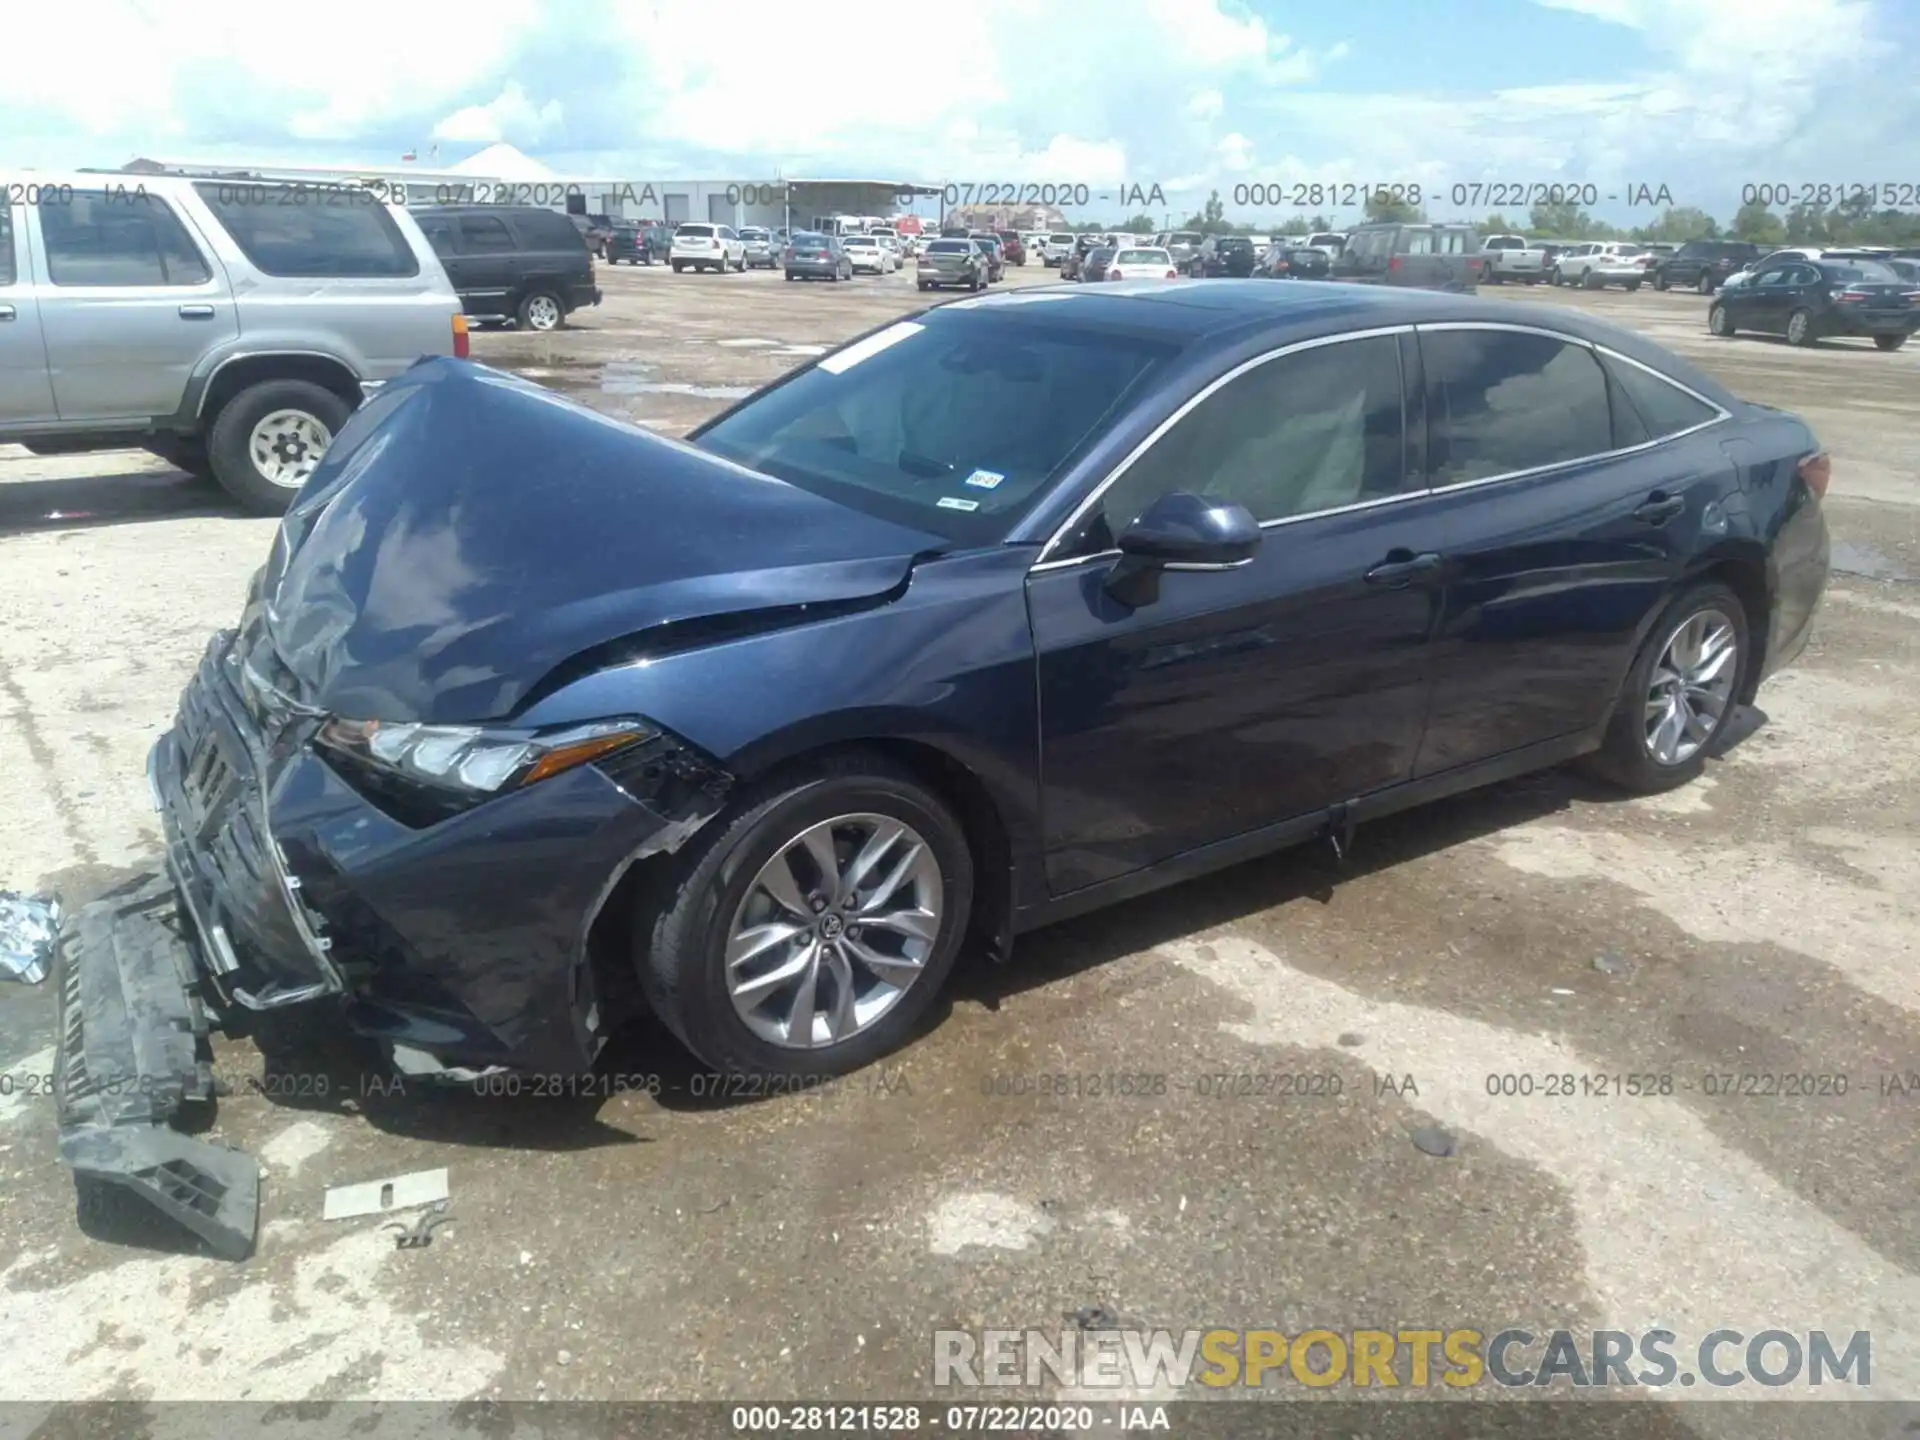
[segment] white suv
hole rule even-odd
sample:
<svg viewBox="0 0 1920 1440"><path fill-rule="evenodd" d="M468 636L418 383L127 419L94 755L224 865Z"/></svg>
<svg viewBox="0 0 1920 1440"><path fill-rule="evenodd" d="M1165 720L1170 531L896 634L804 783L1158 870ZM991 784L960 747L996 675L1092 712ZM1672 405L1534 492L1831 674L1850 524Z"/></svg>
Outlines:
<svg viewBox="0 0 1920 1440"><path fill-rule="evenodd" d="M1560 251L1554 258L1550 279L1554 285L1580 285L1590 289L1598 289L1610 284L1620 284L1630 291L1637 291L1646 278L1647 272L1644 262L1645 248L1637 242L1617 241L1613 242L1588 242L1572 245Z"/></svg>
<svg viewBox="0 0 1920 1440"><path fill-rule="evenodd" d="M669 262L675 274L690 269L713 269L724 273L729 269L743 272L746 268L745 243L731 226L715 223L684 223L676 228L670 243Z"/></svg>
<svg viewBox="0 0 1920 1440"><path fill-rule="evenodd" d="M848 235L841 237L841 243L848 256L852 270L857 273L863 271L883 276L899 269L898 255L884 245L879 238L869 235Z"/></svg>

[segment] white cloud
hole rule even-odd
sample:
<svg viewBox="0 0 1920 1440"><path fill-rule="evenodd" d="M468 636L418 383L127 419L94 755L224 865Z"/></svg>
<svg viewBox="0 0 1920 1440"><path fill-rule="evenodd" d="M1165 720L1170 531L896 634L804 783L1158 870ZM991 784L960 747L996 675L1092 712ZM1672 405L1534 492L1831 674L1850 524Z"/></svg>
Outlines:
<svg viewBox="0 0 1920 1440"><path fill-rule="evenodd" d="M564 112L559 100L550 100L537 108L518 81L509 81L494 100L484 105L469 105L453 112L435 126L431 134L435 140L488 144L508 140L522 147L537 144L561 124Z"/></svg>

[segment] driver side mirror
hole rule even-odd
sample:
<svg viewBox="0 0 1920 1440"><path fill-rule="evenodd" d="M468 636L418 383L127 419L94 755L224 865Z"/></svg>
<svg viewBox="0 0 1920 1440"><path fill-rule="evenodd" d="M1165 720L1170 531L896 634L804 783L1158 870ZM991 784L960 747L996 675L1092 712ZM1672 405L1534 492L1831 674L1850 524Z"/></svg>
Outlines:
<svg viewBox="0 0 1920 1440"><path fill-rule="evenodd" d="M1166 570L1219 570L1235 568L1251 561L1264 535L1253 515L1241 505L1211 500L1190 492L1175 492L1161 496L1127 526L1115 543L1122 554L1107 578L1106 588L1117 599L1135 608L1157 597L1157 573Z"/></svg>

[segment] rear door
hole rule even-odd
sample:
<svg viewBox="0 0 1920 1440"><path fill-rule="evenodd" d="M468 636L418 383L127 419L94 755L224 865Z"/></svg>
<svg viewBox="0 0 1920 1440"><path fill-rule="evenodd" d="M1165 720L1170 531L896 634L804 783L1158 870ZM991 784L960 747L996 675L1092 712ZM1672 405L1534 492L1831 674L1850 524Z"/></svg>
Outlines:
<svg viewBox="0 0 1920 1440"><path fill-rule="evenodd" d="M1420 327L1419 347L1426 376L1429 482L1439 509L1430 543L1449 557L1445 607L1435 647L1433 697L1416 774L1430 775L1585 731L1608 715L1642 631L1678 578L1709 520L1708 506L1735 478L1719 443L1721 411L1629 361L1552 332L1519 325L1460 323Z"/></svg>
<svg viewBox="0 0 1920 1440"><path fill-rule="evenodd" d="M182 408L190 379L202 355L239 336L236 309L224 269L165 197L142 189L130 196L122 190L64 190L58 203L45 197L28 211L39 229L34 254L42 326L55 401L62 421L126 422L170 416Z"/></svg>
<svg viewBox="0 0 1920 1440"><path fill-rule="evenodd" d="M461 277L455 281L471 314L505 314L511 311L511 295L516 283L520 246L513 232L499 216L468 213L457 217Z"/></svg>
<svg viewBox="0 0 1920 1440"><path fill-rule="evenodd" d="M1405 439L1404 336L1390 331L1308 343L1235 367L1095 494L1028 580L1029 611L1038 654L1047 876L1056 895L1126 874L1200 846L1303 816L1408 778L1419 745L1431 636L1438 611L1437 566L1416 562L1430 544L1432 504L1412 470ZM1178 490L1245 505L1264 525L1263 544L1240 566L1161 572L1156 596L1129 608L1103 586L1114 562L1113 537L1156 498Z"/></svg>
<svg viewBox="0 0 1920 1440"><path fill-rule="evenodd" d="M26 227L15 220L19 210L7 200L7 192L0 190L0 424L23 424L55 420L57 415L42 334Z"/></svg>

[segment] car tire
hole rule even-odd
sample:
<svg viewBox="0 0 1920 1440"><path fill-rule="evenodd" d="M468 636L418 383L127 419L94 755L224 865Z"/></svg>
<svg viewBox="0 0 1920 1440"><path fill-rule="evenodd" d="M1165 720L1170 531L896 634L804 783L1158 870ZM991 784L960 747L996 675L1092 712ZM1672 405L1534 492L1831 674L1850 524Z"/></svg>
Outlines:
<svg viewBox="0 0 1920 1440"><path fill-rule="evenodd" d="M1565 283L1562 271L1557 266L1550 272L1549 279L1549 283L1556 288L1561 287Z"/></svg>
<svg viewBox="0 0 1920 1440"><path fill-rule="evenodd" d="M1710 582L1690 588L1669 603L1650 630L1627 675L1600 749L1584 759L1586 770L1635 794L1656 794L1688 783L1698 777L1708 758L1718 753L1752 659L1746 614L1738 596L1724 584ZM1728 663L1732 672L1720 713L1701 744L1684 758L1658 759L1648 730L1657 691L1671 684L1655 679L1671 646L1687 623L1699 616L1718 617L1731 628L1734 652ZM1717 623L1709 618L1706 629L1710 635Z"/></svg>
<svg viewBox="0 0 1920 1440"><path fill-rule="evenodd" d="M1666 275L1657 271L1653 279L1653 284L1656 291L1665 292L1669 289L1669 285Z"/></svg>
<svg viewBox="0 0 1920 1440"><path fill-rule="evenodd" d="M283 514L302 486L297 483L282 483L261 469L253 454L256 429L273 417L285 415L316 423L331 441L350 418L353 408L335 393L309 381L288 379L260 382L241 391L222 407L208 435L207 446L212 473L223 488L252 514L267 516Z"/></svg>
<svg viewBox="0 0 1920 1440"><path fill-rule="evenodd" d="M532 290L522 298L516 313L518 328L545 334L566 326L566 311L561 298L549 290Z"/></svg>
<svg viewBox="0 0 1920 1440"><path fill-rule="evenodd" d="M676 275L684 273L685 268L683 262L675 261L671 263L671 269Z"/></svg>
<svg viewBox="0 0 1920 1440"><path fill-rule="evenodd" d="M793 271L787 270L785 273L785 280L791 282L795 280L795 275Z"/></svg>
<svg viewBox="0 0 1920 1440"><path fill-rule="evenodd" d="M1712 295L1714 287L1711 276L1703 271L1696 280L1695 288L1697 293L1704 295Z"/></svg>
<svg viewBox="0 0 1920 1440"><path fill-rule="evenodd" d="M1590 291L1597 291L1605 288L1605 281L1597 272L1589 270L1583 278L1583 288Z"/></svg>
<svg viewBox="0 0 1920 1440"><path fill-rule="evenodd" d="M1811 312L1803 308L1797 308L1790 314L1785 329L1785 337L1788 345L1805 348L1817 344Z"/></svg>
<svg viewBox="0 0 1920 1440"><path fill-rule="evenodd" d="M1875 346L1882 351L1891 352L1901 349L1909 337L1905 335L1896 335L1882 334L1873 337Z"/></svg>
<svg viewBox="0 0 1920 1440"><path fill-rule="evenodd" d="M1635 293L1641 288L1642 282L1638 281L1630 281L1625 283L1624 287L1628 293Z"/></svg>
<svg viewBox="0 0 1920 1440"><path fill-rule="evenodd" d="M931 286L924 282L917 282L917 289L923 293L931 289Z"/></svg>
<svg viewBox="0 0 1920 1440"><path fill-rule="evenodd" d="M858 1070L909 1041L952 972L970 917L975 868L965 833L951 809L912 774L877 755L850 753L771 777L745 792L674 855L635 917L635 960L643 995L661 1022L705 1064L728 1075L826 1078ZM867 817L905 827L933 864L913 877L920 891L913 909L925 916L934 903L934 935L916 937L925 947L917 970L884 1010L846 1038L808 1048L790 1047L754 1028L728 991L727 949L751 902L766 915L782 914L770 890L759 891L762 875L776 874L797 903L803 882L816 915L824 880L803 839L811 829L843 818L852 823L827 838L842 876L856 846L859 822ZM829 905L837 936L863 912ZM856 975L845 958L837 973L871 981L879 971ZM775 990L761 1003L776 1012L783 990ZM794 854L799 863L770 871L783 854ZM818 972L834 990L836 971L824 968ZM900 863L887 851L881 862Z"/></svg>
<svg viewBox="0 0 1920 1440"><path fill-rule="evenodd" d="M158 458L197 479L209 480L215 477L205 437L193 436L165 435L156 437L144 447Z"/></svg>
<svg viewBox="0 0 1920 1440"><path fill-rule="evenodd" d="M1736 333L1736 327L1730 313L1722 303L1716 302L1708 309L1708 328L1711 334L1721 338L1732 338Z"/></svg>

